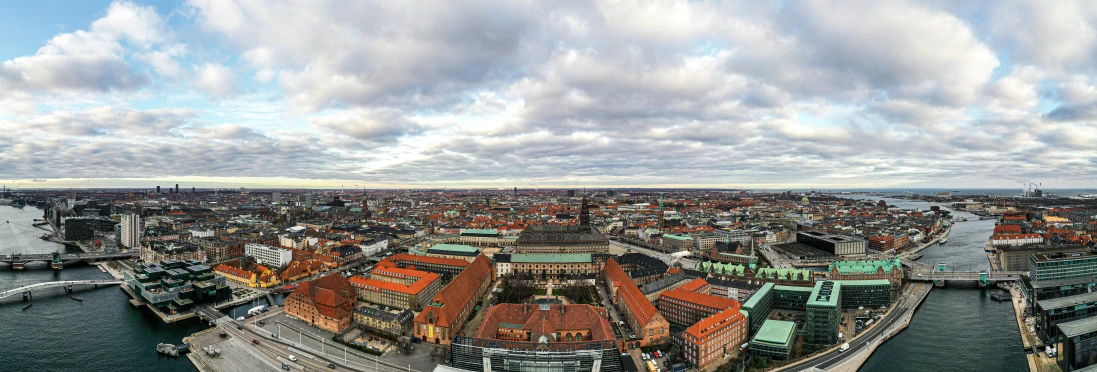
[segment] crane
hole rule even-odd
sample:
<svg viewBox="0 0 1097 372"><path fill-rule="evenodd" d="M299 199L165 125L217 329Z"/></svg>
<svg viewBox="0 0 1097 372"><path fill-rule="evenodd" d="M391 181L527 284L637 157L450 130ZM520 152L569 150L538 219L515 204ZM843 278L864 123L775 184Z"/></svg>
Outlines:
<svg viewBox="0 0 1097 372"><path fill-rule="evenodd" d="M539 186L535 184L531 183L528 184L536 189L535 190L535 191L539 191Z"/></svg>

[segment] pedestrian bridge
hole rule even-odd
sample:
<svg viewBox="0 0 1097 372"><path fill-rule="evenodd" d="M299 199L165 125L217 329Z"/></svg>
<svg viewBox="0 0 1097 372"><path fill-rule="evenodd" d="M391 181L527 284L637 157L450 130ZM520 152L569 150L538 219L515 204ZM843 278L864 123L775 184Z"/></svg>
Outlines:
<svg viewBox="0 0 1097 372"><path fill-rule="evenodd" d="M4 298L10 296L28 292L35 289L40 289L56 287L71 287L75 285L90 285L94 286L105 285L115 285L122 284L123 280L78 280L74 281L65 281L47 282L34 284L0 292L0 298Z"/></svg>
<svg viewBox="0 0 1097 372"><path fill-rule="evenodd" d="M127 251L108 253L103 252L91 253L83 253L61 254L52 253L36 254L17 254L0 256L0 262L10 264L34 262L60 262L67 265L83 261L86 262L95 262L111 260L126 259L136 258L140 255L136 249Z"/></svg>

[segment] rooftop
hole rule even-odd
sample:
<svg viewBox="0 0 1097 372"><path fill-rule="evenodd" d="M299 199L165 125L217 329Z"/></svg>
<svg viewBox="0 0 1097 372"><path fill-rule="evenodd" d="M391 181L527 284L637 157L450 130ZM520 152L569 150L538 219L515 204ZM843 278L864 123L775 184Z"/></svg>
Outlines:
<svg viewBox="0 0 1097 372"><path fill-rule="evenodd" d="M456 244L437 244L428 249L430 250L453 251L457 252L470 253L478 253L479 249L468 245Z"/></svg>
<svg viewBox="0 0 1097 372"><path fill-rule="evenodd" d="M774 283L766 283L757 291L743 304L743 308L752 309L757 306L766 293L772 291L774 287Z"/></svg>
<svg viewBox="0 0 1097 372"><path fill-rule="evenodd" d="M1091 317L1083 319L1058 324L1059 329L1060 329L1065 337L1073 337L1088 333L1097 332L1097 317Z"/></svg>
<svg viewBox="0 0 1097 372"><path fill-rule="evenodd" d="M816 283L807 303L807 307L816 306L837 307L842 284L840 281L821 281Z"/></svg>
<svg viewBox="0 0 1097 372"><path fill-rule="evenodd" d="M510 254L510 262L515 263L591 263L591 254L587 253L585 254L578 253L574 254Z"/></svg>
<svg viewBox="0 0 1097 372"><path fill-rule="evenodd" d="M796 323L792 322L776 320L765 320L764 322L751 341L753 343L761 343L775 345L790 348L795 335Z"/></svg>
<svg viewBox="0 0 1097 372"><path fill-rule="evenodd" d="M1093 292L1077 295L1037 301L1038 306L1044 309L1060 309L1084 304L1097 302L1097 292Z"/></svg>

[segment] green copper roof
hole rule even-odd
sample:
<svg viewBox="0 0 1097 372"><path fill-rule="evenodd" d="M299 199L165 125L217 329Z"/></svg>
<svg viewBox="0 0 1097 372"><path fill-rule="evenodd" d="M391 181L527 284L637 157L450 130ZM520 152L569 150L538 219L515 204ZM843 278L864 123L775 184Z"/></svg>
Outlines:
<svg viewBox="0 0 1097 372"><path fill-rule="evenodd" d="M883 268L884 273L890 273L895 269L902 270L902 262L897 258L890 260L873 260L851 261L833 261L827 272L837 269L840 274L869 274L876 273L879 268Z"/></svg>
<svg viewBox="0 0 1097 372"><path fill-rule="evenodd" d="M757 270L755 277L783 280L787 280L809 278L813 275L811 270L803 269L772 268L771 268L761 268Z"/></svg>
<svg viewBox="0 0 1097 372"><path fill-rule="evenodd" d="M890 286L891 284L888 280L882 279L876 279L872 280L840 280L843 287L858 286Z"/></svg>
<svg viewBox="0 0 1097 372"><path fill-rule="evenodd" d="M776 320L766 320L757 332L751 342L752 344L759 343L782 347L790 347L795 335L796 323L792 322Z"/></svg>
<svg viewBox="0 0 1097 372"><path fill-rule="evenodd" d="M693 240L693 238L689 236L684 236L669 234L665 234L667 235L663 235L663 238L669 238L669 239L682 241L689 240Z"/></svg>
<svg viewBox="0 0 1097 372"><path fill-rule="evenodd" d="M511 254L511 263L587 263L591 262L591 254Z"/></svg>
<svg viewBox="0 0 1097 372"><path fill-rule="evenodd" d="M751 296L742 306L743 309L748 309L753 310L759 303L761 299L768 295L772 291L774 287L774 283L765 283L762 287Z"/></svg>
<svg viewBox="0 0 1097 372"><path fill-rule="evenodd" d="M839 301L842 284L840 281L818 281L816 284L810 295L806 305L810 307L815 306L822 306L836 308L839 306L838 299ZM827 283L832 283L829 293L824 292L824 285Z"/></svg>
<svg viewBox="0 0 1097 372"><path fill-rule="evenodd" d="M813 291L813 287L789 286L779 285L775 285L773 288L774 291L783 291L787 292L791 291L800 292L804 292L809 293Z"/></svg>
<svg viewBox="0 0 1097 372"><path fill-rule="evenodd" d="M437 244L429 248L432 250L441 250L448 251L465 252L472 253L477 252L480 250L469 245L453 244Z"/></svg>

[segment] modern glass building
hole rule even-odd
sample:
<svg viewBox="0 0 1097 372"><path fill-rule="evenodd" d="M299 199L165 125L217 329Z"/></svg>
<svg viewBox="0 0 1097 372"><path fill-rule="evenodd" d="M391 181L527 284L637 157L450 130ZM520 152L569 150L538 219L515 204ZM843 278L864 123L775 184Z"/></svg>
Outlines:
<svg viewBox="0 0 1097 372"><path fill-rule="evenodd" d="M766 283L757 291L742 305L741 310L748 318L748 334L752 335L760 329L774 305L774 283Z"/></svg>
<svg viewBox="0 0 1097 372"><path fill-rule="evenodd" d="M173 314L190 310L196 303L215 303L231 299L231 289L227 286L225 277L217 274L210 268L194 260L164 260L158 263L140 264L132 271L125 271L124 276L125 285L151 306L167 314Z"/></svg>
<svg viewBox="0 0 1097 372"><path fill-rule="evenodd" d="M815 286L806 305L806 315L805 342L817 344L832 344L837 342L837 329L841 320L842 288L841 282L831 281L819 281Z"/></svg>
<svg viewBox="0 0 1097 372"><path fill-rule="evenodd" d="M1097 366L1097 317L1086 318L1086 319L1058 324L1058 328L1063 337L1063 345L1060 353L1063 357L1059 364L1063 371L1075 371L1086 367Z"/></svg>
<svg viewBox="0 0 1097 372"><path fill-rule="evenodd" d="M774 287L774 307L778 309L804 311L806 305L809 301L813 289L809 287L783 286L779 285Z"/></svg>
<svg viewBox="0 0 1097 372"><path fill-rule="evenodd" d="M787 360L793 345L795 339L796 323L792 322L775 320L766 320L760 329L751 341L749 348L755 356L763 356L768 357L774 360Z"/></svg>
<svg viewBox="0 0 1097 372"><path fill-rule="evenodd" d="M1074 278L1092 278L1097 275L1097 254L1090 252L1078 252L1076 253L1062 253L1034 254L1030 256L1028 267L1030 277L1032 281L1044 281Z"/></svg>
<svg viewBox="0 0 1097 372"><path fill-rule="evenodd" d="M1097 292L1037 301L1036 302L1035 312L1036 318L1035 326L1037 335L1046 342L1060 342L1061 334L1058 327L1059 324L1081 320L1097 315Z"/></svg>
<svg viewBox="0 0 1097 372"><path fill-rule="evenodd" d="M867 309L886 307L890 305L891 295L891 283L887 280L879 279L877 280L844 280L836 282L841 284L841 304L843 309L856 309L859 307L863 307Z"/></svg>

